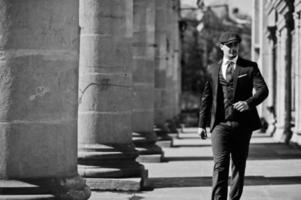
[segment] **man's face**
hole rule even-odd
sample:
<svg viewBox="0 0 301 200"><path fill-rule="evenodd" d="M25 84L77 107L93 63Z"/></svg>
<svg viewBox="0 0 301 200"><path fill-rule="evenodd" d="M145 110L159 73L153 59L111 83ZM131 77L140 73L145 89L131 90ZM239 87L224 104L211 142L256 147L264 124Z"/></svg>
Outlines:
<svg viewBox="0 0 301 200"><path fill-rule="evenodd" d="M239 51L239 44L238 42L234 42L232 43L224 44L220 44L220 47L223 52L224 56L225 57L229 59L235 58L238 55Z"/></svg>

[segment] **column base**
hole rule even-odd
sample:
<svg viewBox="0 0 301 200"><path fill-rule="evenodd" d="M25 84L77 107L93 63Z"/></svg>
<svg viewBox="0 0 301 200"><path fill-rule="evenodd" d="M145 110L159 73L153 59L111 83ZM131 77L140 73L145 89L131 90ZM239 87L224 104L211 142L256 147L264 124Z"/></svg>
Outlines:
<svg viewBox="0 0 301 200"><path fill-rule="evenodd" d="M266 134L270 136L273 136L276 130L276 126L273 124L268 124L267 131L266 129Z"/></svg>
<svg viewBox="0 0 301 200"><path fill-rule="evenodd" d="M78 160L79 166L78 165L79 174L85 178L91 190L117 190L126 191L139 190L143 187L148 174L147 170L145 170L144 166L135 161L138 156L138 153L131 144L106 145L98 144L94 145L90 145L80 146L79 152L79 156ZM134 187L123 187L126 183ZM134 181L134 179L127 179L130 178L135 178L140 180L138 181ZM139 182L139 187L133 182Z"/></svg>
<svg viewBox="0 0 301 200"><path fill-rule="evenodd" d="M296 130L293 135L292 140L291 138L291 142L297 144L297 145L301 145L301 130L297 131L299 130Z"/></svg>
<svg viewBox="0 0 301 200"><path fill-rule="evenodd" d="M276 129L274 134L273 137L276 141L283 143L289 143L290 138L291 140L292 133L290 129L287 129L282 126L276 126Z"/></svg>
<svg viewBox="0 0 301 200"><path fill-rule="evenodd" d="M275 133L274 131L273 137L276 141L280 142L284 142L284 127L282 126L276 126Z"/></svg>
<svg viewBox="0 0 301 200"><path fill-rule="evenodd" d="M0 200L4 199L11 200L31 200L42 199L65 200L85 200L89 198L91 194L90 190L83 179L79 175L74 177L62 178L49 178L33 179L11 180L0 180L0 189L1 193L0 196Z"/></svg>
<svg viewBox="0 0 301 200"><path fill-rule="evenodd" d="M87 183L89 186L91 190L100 191L125 191L123 192L132 191L141 191L145 186L146 188L146 181L148 174L146 170L142 177L136 178L86 178Z"/></svg>
<svg viewBox="0 0 301 200"><path fill-rule="evenodd" d="M158 139L156 134L154 133L156 132L133 132L132 134L133 142L135 145L136 146L143 146L147 144L154 144L156 143Z"/></svg>
<svg viewBox="0 0 301 200"><path fill-rule="evenodd" d="M152 133L140 133L134 132L133 135L133 142L136 148L135 148L138 152L139 153L139 157L137 159L138 162L161 162L161 158L163 153L162 148L155 144L157 140L157 138L154 132Z"/></svg>
<svg viewBox="0 0 301 200"><path fill-rule="evenodd" d="M166 127L166 123L165 125L159 126L160 125L156 126L155 125L154 131L158 138L158 141L167 141L165 140L169 141L172 140L172 137L169 136L169 133L171 133L169 129Z"/></svg>

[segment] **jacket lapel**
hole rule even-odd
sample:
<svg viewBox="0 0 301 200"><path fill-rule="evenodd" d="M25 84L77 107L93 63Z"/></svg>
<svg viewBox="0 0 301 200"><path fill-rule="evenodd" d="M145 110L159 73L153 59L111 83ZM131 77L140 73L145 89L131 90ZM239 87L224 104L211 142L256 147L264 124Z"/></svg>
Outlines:
<svg viewBox="0 0 301 200"><path fill-rule="evenodd" d="M239 57L236 64L236 67L234 71L233 80L233 93L234 97L236 96L237 84L238 77L242 68L241 64L241 60Z"/></svg>
<svg viewBox="0 0 301 200"><path fill-rule="evenodd" d="M221 60L216 64L214 74L214 81L213 79L214 83L214 87L215 86L214 90L214 94L218 95L217 94L218 90L218 86L219 82L218 84L219 78L218 80L219 76L219 73L221 68L222 62L222 60Z"/></svg>

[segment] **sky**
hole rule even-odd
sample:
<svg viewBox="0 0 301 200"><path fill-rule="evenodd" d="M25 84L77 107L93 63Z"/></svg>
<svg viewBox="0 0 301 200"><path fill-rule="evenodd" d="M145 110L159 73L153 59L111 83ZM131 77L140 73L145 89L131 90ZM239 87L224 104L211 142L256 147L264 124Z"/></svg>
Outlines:
<svg viewBox="0 0 301 200"><path fill-rule="evenodd" d="M252 0L204 0L205 5L218 4L229 4L230 10L231 10L236 7L239 8L240 12L246 14L247 14L250 16L252 16ZM196 1L198 0L181 0L181 4L185 4L190 5L193 7L197 6L196 5Z"/></svg>

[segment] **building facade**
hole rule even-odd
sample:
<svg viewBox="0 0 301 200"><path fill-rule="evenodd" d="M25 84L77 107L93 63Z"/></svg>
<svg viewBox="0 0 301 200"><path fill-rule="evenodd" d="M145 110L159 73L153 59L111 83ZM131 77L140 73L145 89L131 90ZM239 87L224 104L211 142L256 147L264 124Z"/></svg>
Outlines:
<svg viewBox="0 0 301 200"><path fill-rule="evenodd" d="M300 72L301 40L300 23L301 1L297 0L271 0L267 1L261 0L253 0L253 15L252 38L252 58L259 63L259 66L266 80L270 90L270 95L260 108L262 116L267 121L267 132L271 134L278 141L287 143L291 142L301 144L301 129L300 125L301 119L301 100L300 96L301 92L300 83L301 79Z"/></svg>

